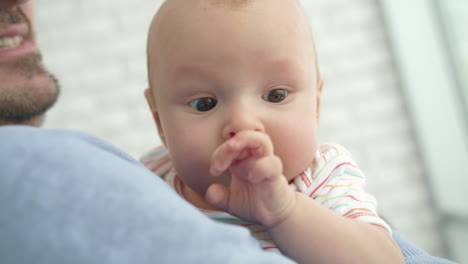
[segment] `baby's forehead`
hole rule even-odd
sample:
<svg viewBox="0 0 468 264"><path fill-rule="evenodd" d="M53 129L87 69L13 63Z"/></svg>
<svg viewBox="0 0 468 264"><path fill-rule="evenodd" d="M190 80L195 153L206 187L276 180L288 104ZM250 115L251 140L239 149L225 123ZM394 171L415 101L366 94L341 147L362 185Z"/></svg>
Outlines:
<svg viewBox="0 0 468 264"><path fill-rule="evenodd" d="M178 6L176 5L183 6L189 6L192 8L197 6L200 7L212 7L230 9L237 9L250 6L248 5L257 4L263 2L267 5L269 1L274 1L272 0L189 0L191 1L183 0L165 0L161 6L161 8L166 7L171 5ZM285 0L292 2L296 0Z"/></svg>
<svg viewBox="0 0 468 264"><path fill-rule="evenodd" d="M236 23L243 23L251 25L265 24L286 25L294 30L300 35L306 35L312 39L307 17L300 3L296 0L188 0L166 0L155 15L150 27L147 50L149 71L164 58L168 59L165 55L168 48L172 49L174 45L182 40L177 37L181 31L190 32L194 25L202 20L206 22L203 25L206 29L201 30L206 34L214 27L219 28L219 24L226 25L229 27L239 27ZM288 38L292 41L298 40L291 35L290 33ZM307 41L313 46L313 41ZM273 27L270 27L271 30L277 30ZM197 38L192 34L188 34L191 36ZM300 37L302 41L305 38ZM230 31L226 30L225 33Z"/></svg>
<svg viewBox="0 0 468 264"><path fill-rule="evenodd" d="M267 13L274 10L284 15L275 17L275 19L283 19L287 14L296 13L290 18L303 18L305 13L302 6L298 0L165 0L158 10L154 17L153 22L160 18L164 18L168 19L175 18L178 16L186 16L191 13L202 12L206 14L213 10L223 12L224 15L228 15L231 12L238 13L238 12L261 11ZM171 13L171 16L166 16L167 13Z"/></svg>
<svg viewBox="0 0 468 264"><path fill-rule="evenodd" d="M194 23L207 17L213 18L212 25L208 24L207 29L216 25L217 20L229 21L233 15L241 15L244 23L255 23L257 19L267 20L273 23L287 22L297 28L308 28L304 31L309 31L310 26L304 10L298 0L188 0L166 0L158 10L154 17L149 30L149 41L161 39L157 36L168 30L177 30L177 27L185 27ZM232 19L232 24L240 21ZM243 16L241 14L251 14ZM154 39L151 35L156 35Z"/></svg>

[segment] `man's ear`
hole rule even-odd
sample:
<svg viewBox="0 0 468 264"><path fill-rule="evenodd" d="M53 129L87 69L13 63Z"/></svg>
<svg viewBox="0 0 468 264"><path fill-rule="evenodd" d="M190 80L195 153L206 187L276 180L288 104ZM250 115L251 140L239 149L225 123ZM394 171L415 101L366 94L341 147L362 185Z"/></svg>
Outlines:
<svg viewBox="0 0 468 264"><path fill-rule="evenodd" d="M319 74L318 79L317 96L317 101L316 106L317 104L316 115L316 119L319 120L320 118L320 109L321 99L322 91L324 83L324 79L323 79L322 75Z"/></svg>
<svg viewBox="0 0 468 264"><path fill-rule="evenodd" d="M158 111L157 110L157 106L156 106L152 91L149 87L144 92L145 97L148 104L154 120L157 127L158 133L163 144L166 146L166 141L162 127Z"/></svg>

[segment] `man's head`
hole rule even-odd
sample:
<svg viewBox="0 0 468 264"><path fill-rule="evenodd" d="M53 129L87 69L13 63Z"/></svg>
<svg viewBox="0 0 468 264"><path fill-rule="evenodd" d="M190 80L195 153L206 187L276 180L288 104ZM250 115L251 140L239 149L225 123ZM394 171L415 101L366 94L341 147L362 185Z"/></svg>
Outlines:
<svg viewBox="0 0 468 264"><path fill-rule="evenodd" d="M208 168L213 151L228 138L243 130L256 130L268 134L274 146L275 153L283 162L285 176L290 180L306 169L315 156L321 85L311 33L306 17L299 2L292 0L167 0L155 17L150 29L148 44L148 68L150 87L145 93L151 108L162 140L169 150L174 166L183 181L201 195L212 182L229 184L229 177L210 177Z"/></svg>
<svg viewBox="0 0 468 264"><path fill-rule="evenodd" d="M32 3L24 0L0 0L0 125L11 124L22 124L38 126L42 123L44 113L55 103L59 93L59 88L56 79L44 68L41 55L36 44L32 11Z"/></svg>

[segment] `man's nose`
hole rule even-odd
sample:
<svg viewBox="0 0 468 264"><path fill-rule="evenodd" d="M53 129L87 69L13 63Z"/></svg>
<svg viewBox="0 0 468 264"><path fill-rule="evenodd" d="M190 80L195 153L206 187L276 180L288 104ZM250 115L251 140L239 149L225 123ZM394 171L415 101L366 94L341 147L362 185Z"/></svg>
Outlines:
<svg viewBox="0 0 468 264"><path fill-rule="evenodd" d="M28 0L0 0L0 8L7 8L16 6L26 2L28 2Z"/></svg>
<svg viewBox="0 0 468 264"><path fill-rule="evenodd" d="M233 137L238 133L242 131L249 131L247 130L264 132L265 130L264 126L261 119L254 109L250 108L241 108L234 110L227 114L225 118L225 122L222 133L223 138L226 140Z"/></svg>

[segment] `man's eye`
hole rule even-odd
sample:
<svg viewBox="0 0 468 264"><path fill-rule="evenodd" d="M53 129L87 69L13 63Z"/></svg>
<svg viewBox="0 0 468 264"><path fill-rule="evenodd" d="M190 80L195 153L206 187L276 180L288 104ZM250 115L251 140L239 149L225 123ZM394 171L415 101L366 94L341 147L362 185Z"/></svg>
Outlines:
<svg viewBox="0 0 468 264"><path fill-rule="evenodd" d="M207 97L203 97L203 98L196 99L190 102L189 101L189 106L196 110L200 112L206 112L210 110L216 106L217 102L215 99Z"/></svg>
<svg viewBox="0 0 468 264"><path fill-rule="evenodd" d="M287 97L288 93L288 91L283 89L273 89L263 95L262 98L263 100L274 103L278 103L282 101Z"/></svg>

